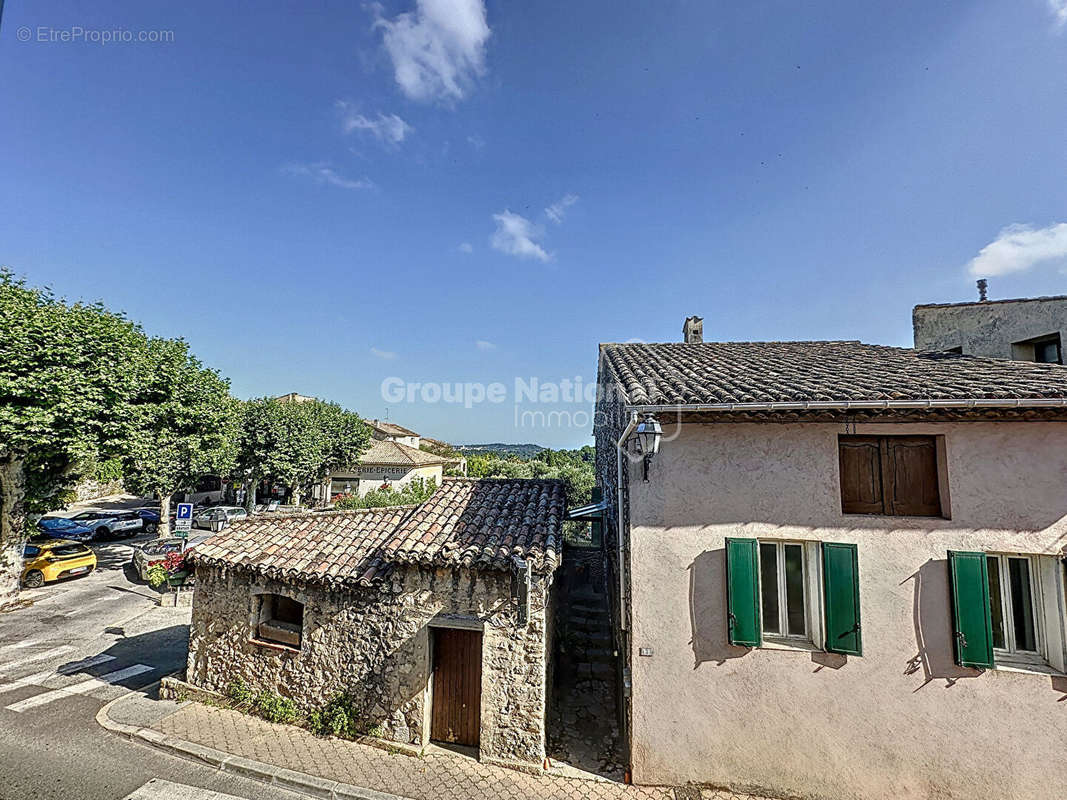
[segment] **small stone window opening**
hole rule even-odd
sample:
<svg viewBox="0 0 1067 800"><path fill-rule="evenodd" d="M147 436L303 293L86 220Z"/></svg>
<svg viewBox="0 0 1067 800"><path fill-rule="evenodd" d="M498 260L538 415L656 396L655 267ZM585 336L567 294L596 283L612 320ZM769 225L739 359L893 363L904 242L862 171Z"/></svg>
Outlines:
<svg viewBox="0 0 1067 800"><path fill-rule="evenodd" d="M282 595L266 594L260 597L260 609L256 632L256 636L259 640L283 645L297 649L301 647L304 608L303 604L291 598Z"/></svg>

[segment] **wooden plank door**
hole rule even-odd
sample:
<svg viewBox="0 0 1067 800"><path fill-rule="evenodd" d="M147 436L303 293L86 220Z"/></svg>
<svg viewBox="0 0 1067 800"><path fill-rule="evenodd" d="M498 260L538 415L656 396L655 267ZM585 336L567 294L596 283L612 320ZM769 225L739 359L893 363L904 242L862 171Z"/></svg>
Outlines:
<svg viewBox="0 0 1067 800"><path fill-rule="evenodd" d="M434 628L433 633L434 640L433 661L433 683L431 739L438 741L478 747L480 734L481 669L482 633L478 631L442 628Z"/></svg>

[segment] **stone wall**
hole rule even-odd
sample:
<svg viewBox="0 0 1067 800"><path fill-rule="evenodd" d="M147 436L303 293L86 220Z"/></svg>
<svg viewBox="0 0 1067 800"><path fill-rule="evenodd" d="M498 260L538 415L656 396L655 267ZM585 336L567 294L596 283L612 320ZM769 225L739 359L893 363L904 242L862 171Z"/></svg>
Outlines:
<svg viewBox="0 0 1067 800"><path fill-rule="evenodd" d="M197 567L187 680L196 686L221 692L238 676L258 691L270 690L293 699L304 712L320 707L337 694L350 694L368 729L379 728L384 739L423 746L429 739L432 626L476 628L483 630L481 736L480 753L483 760L540 764L544 760L547 649L547 605L551 576L534 576L529 624L520 627L516 621L517 606L511 595L511 577L505 573L401 567L381 586L350 593L327 592L320 588L268 580L251 574L202 566ZM303 644L298 651L252 642L257 594L262 592L288 595L304 604Z"/></svg>
<svg viewBox="0 0 1067 800"><path fill-rule="evenodd" d="M1058 333L1063 343L1067 346L1067 297L1055 297L954 305L916 306L913 311L914 345L918 349L940 350L961 347L963 354L1008 359L1033 360L1032 346L1028 355L1025 348L1012 348L1014 343Z"/></svg>

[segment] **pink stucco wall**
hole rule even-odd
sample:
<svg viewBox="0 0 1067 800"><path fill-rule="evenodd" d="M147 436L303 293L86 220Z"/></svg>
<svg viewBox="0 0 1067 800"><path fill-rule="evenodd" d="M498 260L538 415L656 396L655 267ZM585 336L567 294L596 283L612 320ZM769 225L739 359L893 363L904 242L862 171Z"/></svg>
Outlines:
<svg viewBox="0 0 1067 800"><path fill-rule="evenodd" d="M647 482L631 482L632 656L632 764L635 783L697 783L758 791L777 796L835 798L1067 798L1067 677L965 669L953 665L946 552L951 549L1061 554L1067 543L1067 423L975 423L859 425L855 433L944 434L951 519L844 516L840 509L837 438L845 426L830 424L686 424L676 439L665 441ZM852 542L859 545L864 656L731 647L726 640L723 546L726 537Z"/></svg>

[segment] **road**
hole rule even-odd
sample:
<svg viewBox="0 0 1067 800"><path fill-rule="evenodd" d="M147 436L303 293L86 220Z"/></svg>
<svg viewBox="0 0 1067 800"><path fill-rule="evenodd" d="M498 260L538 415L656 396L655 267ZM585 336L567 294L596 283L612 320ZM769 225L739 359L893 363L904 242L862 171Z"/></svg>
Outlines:
<svg viewBox="0 0 1067 800"><path fill-rule="evenodd" d="M94 717L104 704L132 690L142 689L185 664L190 609L160 608L155 601L157 594L139 582L127 567L132 551L129 543L97 544L98 570L85 577L72 579L25 593L35 599L31 607L0 615L0 799L5 800L35 800L40 797L67 800L120 800L138 791L137 798L176 796L175 784L185 797L218 797L209 791L255 800L294 800L298 795L210 769L113 735L99 726Z"/></svg>

